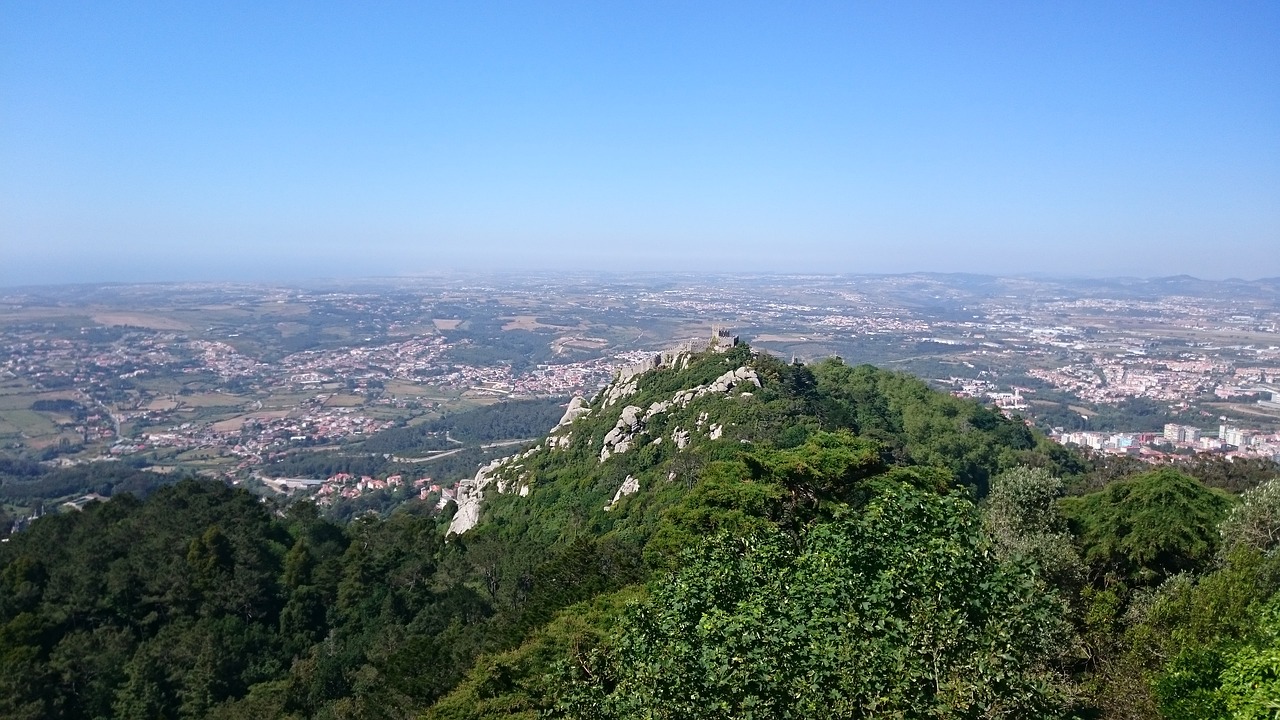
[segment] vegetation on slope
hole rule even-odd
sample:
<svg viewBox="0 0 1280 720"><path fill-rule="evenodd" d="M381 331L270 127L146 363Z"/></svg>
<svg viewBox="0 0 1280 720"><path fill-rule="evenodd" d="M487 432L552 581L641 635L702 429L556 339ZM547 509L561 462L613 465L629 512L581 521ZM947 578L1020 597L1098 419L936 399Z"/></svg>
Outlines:
<svg viewBox="0 0 1280 720"><path fill-rule="evenodd" d="M444 535L448 519L406 511L337 525L303 504L284 512L241 491L191 480L157 490L144 502L127 495L38 522L0 547L0 717L630 718L935 717L1272 717L1280 615L1280 485L1265 482L1239 500L1168 469L1106 479L1094 493L1065 498L1063 476L1087 470L1090 463L977 403L935 393L915 378L833 360L801 367L736 347L639 375L629 393L602 393L579 419L502 468L487 490L479 524L464 535ZM629 448L601 457L605 439L631 406L643 410L666 405L633 428ZM759 382L672 400L741 368L751 368Z"/></svg>

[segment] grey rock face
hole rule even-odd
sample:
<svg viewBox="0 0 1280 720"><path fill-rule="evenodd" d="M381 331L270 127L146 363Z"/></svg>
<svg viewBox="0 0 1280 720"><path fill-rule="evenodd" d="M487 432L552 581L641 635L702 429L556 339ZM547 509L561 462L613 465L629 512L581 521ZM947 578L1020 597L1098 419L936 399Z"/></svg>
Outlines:
<svg viewBox="0 0 1280 720"><path fill-rule="evenodd" d="M552 432L558 429L570 424L579 417L582 417L590 414L591 410L586 400L580 396L575 396L569 403L565 412L561 419Z"/></svg>
<svg viewBox="0 0 1280 720"><path fill-rule="evenodd" d="M639 481L629 474L615 494L611 502L603 508L606 512L612 510L623 497L635 494L639 489Z"/></svg>
<svg viewBox="0 0 1280 720"><path fill-rule="evenodd" d="M690 435L689 431L677 428L673 431L672 438L678 449L683 450L689 445Z"/></svg>
<svg viewBox="0 0 1280 720"><path fill-rule="evenodd" d="M607 408L619 401L637 392L638 386L638 382L637 378L633 377L629 380L625 381L616 381L610 385L606 392L603 405Z"/></svg>
<svg viewBox="0 0 1280 720"><path fill-rule="evenodd" d="M642 415L643 409L637 406L630 405L624 408L614 428L609 431L604 438L600 456L600 462L604 462L611 455L625 452L631 448L634 439L643 429Z"/></svg>
<svg viewBox="0 0 1280 720"><path fill-rule="evenodd" d="M479 519L484 491L491 481L491 475L511 458L499 458L480 468L473 479L465 480L459 483L456 500L457 510L449 526L448 533L463 534L475 526Z"/></svg>
<svg viewBox="0 0 1280 720"><path fill-rule="evenodd" d="M725 373L713 381L709 385L699 386L678 392L673 396L670 404L685 407L694 400L712 393L727 393L745 383L749 383L757 387L761 386L758 374L752 367L742 367Z"/></svg>
<svg viewBox="0 0 1280 720"><path fill-rule="evenodd" d="M459 483L456 500L458 509L450 524L448 533L463 534L479 522L484 491L490 483L496 481L500 492L513 492L525 497L531 492L529 472L520 473L520 461L540 450L562 450L571 447L573 433L568 430L576 419L590 414L593 410L583 397L575 397L569 403L560 421L543 443L524 453L496 460L480 468L474 478ZM639 443L649 421L674 408L685 408L694 400L713 393L726 394L748 384L761 387L759 376L753 368L742 367L724 373L709 384L678 391L667 400L654 402L646 409L633 405L624 406L615 425L603 438L599 459L602 463L613 455L627 452ZM640 373L659 367L685 368L689 365L691 348L686 347L623 370L604 393L601 406L607 408L637 393ZM701 431L705 425L710 438L714 440L723 436L724 426L709 422L708 414L704 412L696 419L696 430ZM639 490L639 481L629 475L606 509L612 509L620 499ZM692 432L678 427L671 432L671 439L679 451L688 448ZM750 391L740 393L741 397L751 397ZM653 440L656 445L664 439L660 437Z"/></svg>

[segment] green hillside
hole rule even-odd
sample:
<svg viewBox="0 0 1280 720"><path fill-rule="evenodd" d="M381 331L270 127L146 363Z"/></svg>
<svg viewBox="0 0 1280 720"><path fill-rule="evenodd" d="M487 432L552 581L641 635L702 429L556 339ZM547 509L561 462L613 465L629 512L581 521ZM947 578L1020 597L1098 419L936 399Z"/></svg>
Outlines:
<svg viewBox="0 0 1280 720"><path fill-rule="evenodd" d="M657 368L622 376L593 399L577 404L551 434L484 470L440 517L403 512L336 525L305 504L283 510L220 484L186 481L156 490L144 503L127 495L39 521L0 546L0 717L444 718L1273 717L1280 634L1280 482L1264 483L1238 499L1169 469L1111 480L1093 494L1063 499L1065 479L1085 468L1080 458L991 409L935 391L913 377L835 360L791 365L739 345L720 352L667 354Z"/></svg>

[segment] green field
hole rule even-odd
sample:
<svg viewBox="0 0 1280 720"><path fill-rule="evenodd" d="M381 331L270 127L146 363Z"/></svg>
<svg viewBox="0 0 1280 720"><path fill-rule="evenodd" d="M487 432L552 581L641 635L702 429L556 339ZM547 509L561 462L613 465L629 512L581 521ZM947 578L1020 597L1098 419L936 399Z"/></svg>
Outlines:
<svg viewBox="0 0 1280 720"><path fill-rule="evenodd" d="M207 463L213 461L219 461L229 457L236 457L222 448L197 448L185 451L175 456L176 461L182 463Z"/></svg>
<svg viewBox="0 0 1280 720"><path fill-rule="evenodd" d="M224 393L205 393L182 396L177 396L176 400L183 406L197 407L237 407L248 401L248 398Z"/></svg>
<svg viewBox="0 0 1280 720"><path fill-rule="evenodd" d="M458 397L457 392L430 385L394 380L386 383L384 388L386 393L399 397L414 397L427 400L444 401L452 400Z"/></svg>
<svg viewBox="0 0 1280 720"><path fill-rule="evenodd" d="M52 420L40 413L27 409L2 409L0 413L0 422L29 437L53 436L59 434L59 428ZM0 425L0 433L5 432Z"/></svg>
<svg viewBox="0 0 1280 720"><path fill-rule="evenodd" d="M0 411L13 410L28 409L38 395L29 391L23 392L15 392L8 394L0 395Z"/></svg>
<svg viewBox="0 0 1280 720"><path fill-rule="evenodd" d="M14 394L27 393L32 392L32 387L30 383L22 380L11 379L0 383L0 397Z"/></svg>
<svg viewBox="0 0 1280 720"><path fill-rule="evenodd" d="M328 398L325 402L325 407L358 407L364 405L365 400L362 396L347 394L337 394Z"/></svg>
<svg viewBox="0 0 1280 720"><path fill-rule="evenodd" d="M0 410L10 410L29 409L33 403L39 400L53 400L62 399L79 400L75 392L65 390L41 392L33 390L29 387L24 389L15 389L10 392L0 394Z"/></svg>
<svg viewBox="0 0 1280 720"><path fill-rule="evenodd" d="M262 399L262 405L263 409L291 409L296 407L307 401L311 400L315 398L316 393L311 391L303 392L281 393L274 393L269 396Z"/></svg>

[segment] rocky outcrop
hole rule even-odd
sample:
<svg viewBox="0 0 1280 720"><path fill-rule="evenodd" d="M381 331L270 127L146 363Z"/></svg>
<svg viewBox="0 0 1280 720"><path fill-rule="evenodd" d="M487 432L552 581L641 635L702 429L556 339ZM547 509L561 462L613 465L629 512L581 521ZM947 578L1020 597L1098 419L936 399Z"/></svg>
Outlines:
<svg viewBox="0 0 1280 720"><path fill-rule="evenodd" d="M637 392L639 376L650 370L662 368L686 369L692 361L693 353L700 349L724 350L736 343L718 345L713 341L710 345L686 343L677 349L659 354L648 360L620 368L612 384L605 390L603 406L608 407ZM725 373L708 385L682 391L673 398L673 402L683 407L696 398L709 393L726 393L742 383L749 382L760 388L758 375L753 368L743 367Z"/></svg>
<svg viewBox="0 0 1280 720"><path fill-rule="evenodd" d="M749 367L742 367L725 373L707 385L695 387L677 392L672 398L671 404L685 407L694 400L713 393L727 393L745 383L753 385L758 388L761 384L758 375L754 369Z"/></svg>
<svg viewBox="0 0 1280 720"><path fill-rule="evenodd" d="M607 388L604 397L603 406L607 408L627 397L636 393L638 388L638 378L634 377L625 381L617 380Z"/></svg>
<svg viewBox="0 0 1280 720"><path fill-rule="evenodd" d="M671 402L663 402L659 401L652 404L644 414L643 419L646 423L653 417L668 410L671 406Z"/></svg>
<svg viewBox="0 0 1280 720"><path fill-rule="evenodd" d="M575 396L568 404L565 412L558 424L551 430L544 443L548 449L557 450L567 449L571 445L572 432L567 430L576 419L590 415L592 410L586 400L580 396Z"/></svg>
<svg viewBox="0 0 1280 720"><path fill-rule="evenodd" d="M498 493L530 494L532 479L529 471L523 471L523 460L536 452L565 450L571 447L574 434L571 430L576 420L609 407L637 393L641 376L648 370L664 367L682 369L688 366L692 357L687 347L620 371L614 382L607 387L594 407L581 397L575 397L568 404L561 420L542 443L522 453L494 461L480 468L474 478L459 483L456 499L457 511L450 524L448 532L458 534L466 533L479 522L484 494L490 484L496 481ZM627 404L621 411L614 425L602 438L599 454L601 464L615 455L627 452L646 440L648 424L661 414L685 408L693 401L705 396L739 391L742 397L751 397L745 386L761 387L761 382L754 368L741 367L724 373L708 384L675 392L670 398L653 402L646 408ZM707 412L700 412L691 427L671 429L670 439L679 451L690 446L692 432L706 432L712 440L720 439L725 433L724 425L711 422ZM606 508L611 510L622 498L639 491L639 481L629 475ZM654 444L663 443L666 433L650 440ZM579 432L579 442L594 443L590 436L584 440Z"/></svg>
<svg viewBox="0 0 1280 720"><path fill-rule="evenodd" d="M491 475L510 458L501 458L479 468L473 479L461 481L458 486L456 499L457 509L451 521L447 533L463 534L476 525L479 519L484 491L491 481Z"/></svg>
<svg viewBox="0 0 1280 720"><path fill-rule="evenodd" d="M527 496L530 490L528 483L529 475L527 471L523 473L517 472L524 468L522 461L540 451L543 446L539 445L517 454L497 459L479 468L475 476L471 479L461 481L458 486L456 499L457 509L446 533L463 534L476 525L479 519L485 490L492 483L496 481L499 494L515 491L522 496Z"/></svg>
<svg viewBox="0 0 1280 720"><path fill-rule="evenodd" d="M591 414L591 409L586 400L580 396L576 396L569 402L564 414L558 424L552 430L553 433L557 430L571 424L575 419Z"/></svg>
<svg viewBox="0 0 1280 720"><path fill-rule="evenodd" d="M622 453L630 449L635 438L642 430L643 426L641 415L643 409L637 406L631 405L624 408L614 428L609 431L604 438L600 456L600 463L604 461L613 454Z"/></svg>
<svg viewBox="0 0 1280 720"><path fill-rule="evenodd" d="M615 494L611 502L603 508L606 512L612 510L622 498L636 493L639 489L639 481L629 474Z"/></svg>
<svg viewBox="0 0 1280 720"><path fill-rule="evenodd" d="M716 393L727 393L745 384L761 387L759 377L753 368L743 367L725 373L709 384L677 392L670 400L653 402L642 414L639 406L629 405L624 409L615 427L605 436L600 453L600 463L612 456L625 452L634 446L635 438L644 432L646 424L653 418L676 407L684 408L695 399ZM615 391L633 393L636 377L621 385L615 383L605 395L606 407L615 398ZM689 432L676 428L672 437L679 449L684 449L689 441ZM712 439L718 439L723 433L722 425L710 429ZM700 431L709 416L704 412L698 418L696 424Z"/></svg>
<svg viewBox="0 0 1280 720"><path fill-rule="evenodd" d="M760 388L760 377L756 372L755 368L741 367L724 374L717 378L708 388L713 392L728 392L744 383L750 383Z"/></svg>
<svg viewBox="0 0 1280 720"><path fill-rule="evenodd" d="M682 450L688 446L690 439L690 432L677 427L673 431L672 438L677 447L677 449Z"/></svg>

